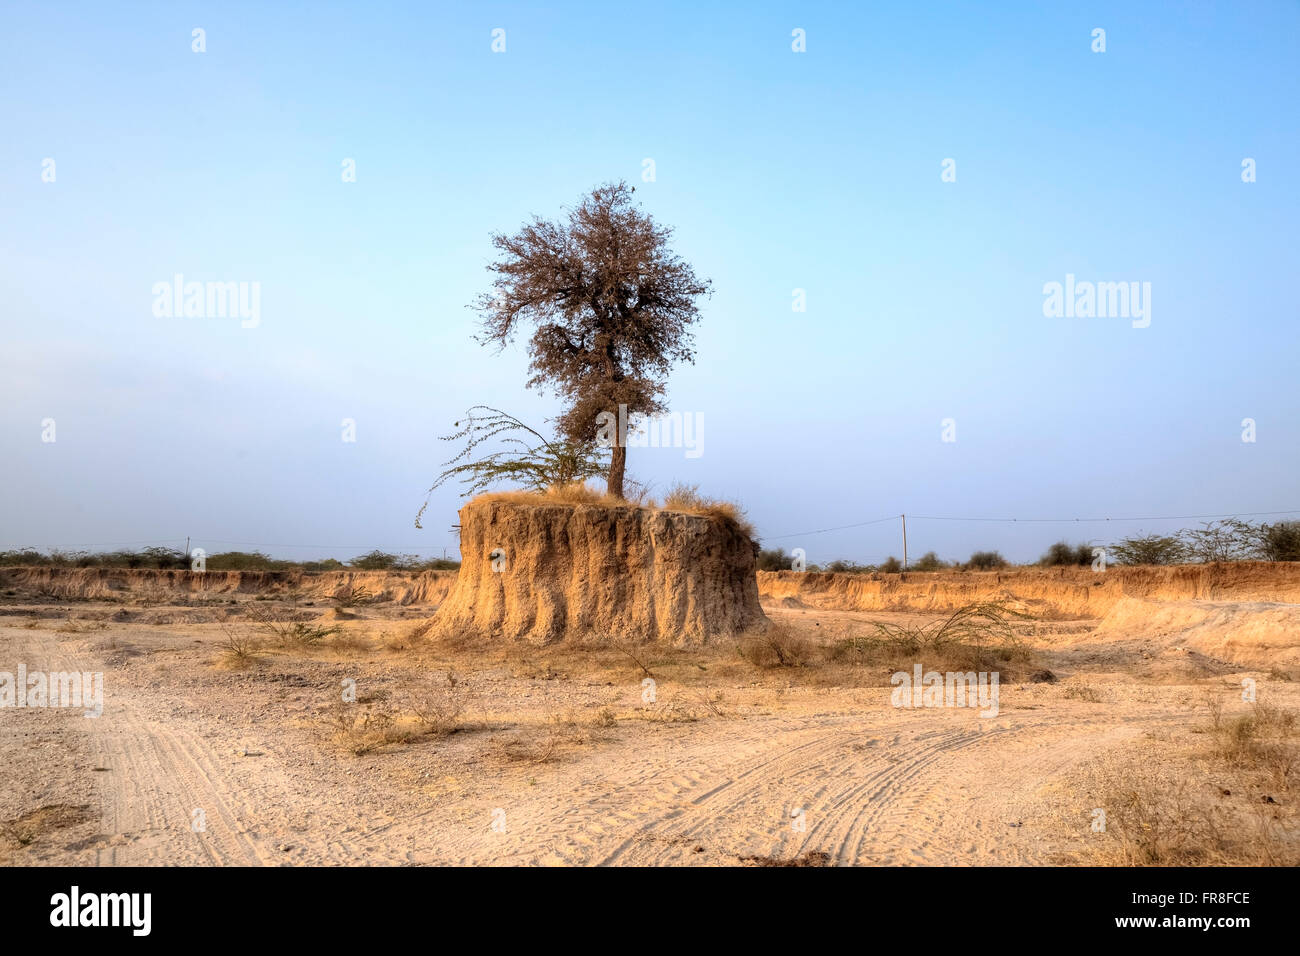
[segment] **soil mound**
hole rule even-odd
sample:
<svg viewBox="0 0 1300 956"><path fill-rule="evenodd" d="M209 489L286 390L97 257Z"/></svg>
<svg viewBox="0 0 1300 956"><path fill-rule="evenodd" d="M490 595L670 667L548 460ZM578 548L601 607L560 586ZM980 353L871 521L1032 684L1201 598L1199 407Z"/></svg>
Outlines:
<svg viewBox="0 0 1300 956"><path fill-rule="evenodd" d="M590 642L663 642L680 646L732 635L767 624L759 603L753 542L734 522L718 517L621 506L508 501L487 496L468 503L460 510L462 563L454 586L433 620L434 636L482 636L547 644L562 640Z"/></svg>

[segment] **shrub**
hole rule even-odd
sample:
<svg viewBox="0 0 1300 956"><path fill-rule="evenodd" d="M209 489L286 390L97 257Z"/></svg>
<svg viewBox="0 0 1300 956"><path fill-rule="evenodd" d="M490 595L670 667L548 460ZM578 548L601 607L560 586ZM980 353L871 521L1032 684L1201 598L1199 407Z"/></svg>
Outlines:
<svg viewBox="0 0 1300 956"><path fill-rule="evenodd" d="M926 553L919 559L910 566L908 570L912 570L926 572L947 569L950 565L938 558L935 552L931 551Z"/></svg>
<svg viewBox="0 0 1300 956"><path fill-rule="evenodd" d="M901 563L897 557L890 556L879 566L878 570L884 573L900 573L902 569Z"/></svg>
<svg viewBox="0 0 1300 956"><path fill-rule="evenodd" d="M329 558L321 561L313 561L303 562L301 567L303 571L310 572L318 572L342 570L346 567L344 564L336 559Z"/></svg>
<svg viewBox="0 0 1300 956"><path fill-rule="evenodd" d="M244 668L255 662L257 658L260 642L253 636L245 631L238 631L224 627L225 639L221 644L222 654L222 661L231 668Z"/></svg>
<svg viewBox="0 0 1300 956"><path fill-rule="evenodd" d="M338 589L331 598L339 608L351 608L371 603L376 597L363 585L344 585Z"/></svg>
<svg viewBox="0 0 1300 956"><path fill-rule="evenodd" d="M1180 535L1184 545L1184 557L1201 562L1224 562L1248 559L1258 552L1258 529L1238 519L1232 518L1203 523L1201 528L1185 530Z"/></svg>
<svg viewBox="0 0 1300 956"><path fill-rule="evenodd" d="M1110 545L1106 551L1120 563L1127 565L1167 565L1179 563L1186 555L1186 548L1182 540L1176 536L1153 535L1133 536Z"/></svg>
<svg viewBox="0 0 1300 956"><path fill-rule="evenodd" d="M738 644L738 651L741 657L754 666L766 669L780 667L799 667L806 663L811 656L812 648L808 642L781 625L772 625L764 631L750 634L742 638Z"/></svg>
<svg viewBox="0 0 1300 956"><path fill-rule="evenodd" d="M1008 563L998 551L978 551L973 553L967 563L966 567L973 570L990 570L1007 567Z"/></svg>
<svg viewBox="0 0 1300 956"><path fill-rule="evenodd" d="M757 570L770 571L791 570L792 558L782 549L763 549L759 551L756 560Z"/></svg>
<svg viewBox="0 0 1300 956"><path fill-rule="evenodd" d="M447 570L456 570L460 568L462 562L451 559L439 558L426 560L418 565L412 567L412 570L428 571Z"/></svg>
<svg viewBox="0 0 1300 956"><path fill-rule="evenodd" d="M239 552L225 552L209 555L206 560L206 569L211 570L234 570L238 571L251 570L288 570L291 566L290 562L274 559L260 552Z"/></svg>
<svg viewBox="0 0 1300 956"><path fill-rule="evenodd" d="M866 565L862 565L847 559L837 559L824 566L821 570L828 572L841 573L869 573L876 570L875 566Z"/></svg>
<svg viewBox="0 0 1300 956"><path fill-rule="evenodd" d="M1262 524L1256 529L1259 555L1268 561L1300 561L1300 521L1286 521L1271 525Z"/></svg>
<svg viewBox="0 0 1300 956"><path fill-rule="evenodd" d="M352 558L348 563L351 568L363 570L392 570L398 568L404 558L398 555L387 553L377 549L362 555Z"/></svg>
<svg viewBox="0 0 1300 956"><path fill-rule="evenodd" d="M322 627L309 622L277 620L268 612L257 609L250 609L250 615L259 627L264 631L281 647L303 647L315 644L339 631L339 627Z"/></svg>
<svg viewBox="0 0 1300 956"><path fill-rule="evenodd" d="M1093 549L1091 545L1084 543L1072 545L1065 541L1060 541L1050 546L1046 553L1039 560L1039 564L1046 567L1061 566L1090 566L1093 560Z"/></svg>

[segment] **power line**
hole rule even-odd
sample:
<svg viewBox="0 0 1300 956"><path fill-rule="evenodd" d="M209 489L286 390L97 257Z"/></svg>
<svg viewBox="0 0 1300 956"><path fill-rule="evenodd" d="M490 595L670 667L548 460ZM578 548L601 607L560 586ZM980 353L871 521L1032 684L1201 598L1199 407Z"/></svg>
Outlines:
<svg viewBox="0 0 1300 956"><path fill-rule="evenodd" d="M325 549L344 551L349 550L374 550L377 546L373 543L361 545L286 544L279 544L206 538L202 536L193 536L194 546L201 547L207 544L237 545L258 548L292 548ZM142 545L157 545L180 541L179 537L175 539L165 538L155 538L132 542L113 541L109 542L64 544L56 547L57 550L97 547L115 548ZM394 551L402 550L417 553L422 546L410 546L405 548L393 548ZM430 547L434 545L424 545Z"/></svg>
<svg viewBox="0 0 1300 956"><path fill-rule="evenodd" d="M843 530L877 524L898 519L900 515L888 515L888 516L858 523L813 531L802 532L778 536L768 536L763 540L780 540L786 538L803 536L826 533L832 531Z"/></svg>
<svg viewBox="0 0 1300 956"><path fill-rule="evenodd" d="M1082 518L1017 518L908 515L910 519L921 520L1012 523L1065 523L1149 521L1166 520L1202 520L1235 517L1252 517L1300 514L1300 510L1284 511L1240 512L1217 514ZM886 517L858 523L776 536L768 536L763 539L772 541L795 537L809 536L871 525L898 519L901 515L891 515Z"/></svg>

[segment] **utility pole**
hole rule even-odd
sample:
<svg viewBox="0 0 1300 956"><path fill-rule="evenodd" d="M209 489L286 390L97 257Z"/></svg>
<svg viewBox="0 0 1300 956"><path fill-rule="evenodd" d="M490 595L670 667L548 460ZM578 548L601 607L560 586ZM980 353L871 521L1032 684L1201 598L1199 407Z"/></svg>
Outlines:
<svg viewBox="0 0 1300 956"><path fill-rule="evenodd" d="M906 519L905 514L900 515L902 522L903 554L903 570L906 572L908 563L907 554L907 546Z"/></svg>

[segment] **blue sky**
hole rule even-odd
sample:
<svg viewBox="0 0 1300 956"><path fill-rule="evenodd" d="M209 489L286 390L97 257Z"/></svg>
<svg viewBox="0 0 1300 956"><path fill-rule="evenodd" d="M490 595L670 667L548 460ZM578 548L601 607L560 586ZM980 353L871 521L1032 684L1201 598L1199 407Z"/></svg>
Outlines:
<svg viewBox="0 0 1300 956"><path fill-rule="evenodd" d="M8 487L0 500L0 546L75 547L162 543L262 550L297 558L386 550L455 553L456 488L436 492L421 532L412 519L450 446L437 440L468 405L489 403L541 424L558 406L527 389L522 345L500 354L476 344L471 300L489 286L490 233L515 229L533 213L556 217L596 183L626 178L649 213L676 228L675 249L715 284L697 332L697 362L671 377L669 405L704 419L704 454L688 460L681 449L632 449L629 471L661 490L678 480L744 504L766 540L823 559L879 560L900 550L895 524L785 537L898 513L967 517L1151 516L1300 510L1297 251L1300 5L1294 3L722 4L45 4L6 3L0 24L0 439ZM1103 541L1195 521L1049 525L909 520L909 551L962 559L980 547L1031 560L1056 538ZM259 282L261 319L155 317L151 287L180 272L189 281ZM1150 282L1152 319L1044 317L1043 285L1078 280ZM806 30L807 52L791 51L792 29ZM356 420L356 442L341 441L341 419ZM1256 419L1257 441L1242 442L1242 419ZM1256 160L1257 182L1242 182L1242 159ZM191 51L193 28L206 30L206 52ZM506 52L491 51L493 28L506 30ZM793 289L806 290L807 312L792 312ZM354 158L357 182L342 182L341 163ZM946 158L956 160L956 182L940 181ZM1092 52L1096 27L1106 29L1106 52ZM45 418L56 420L56 441L41 441ZM643 159L655 160L655 182L642 181ZM42 182L44 159L55 160L55 182ZM957 441L940 440L951 417Z"/></svg>

